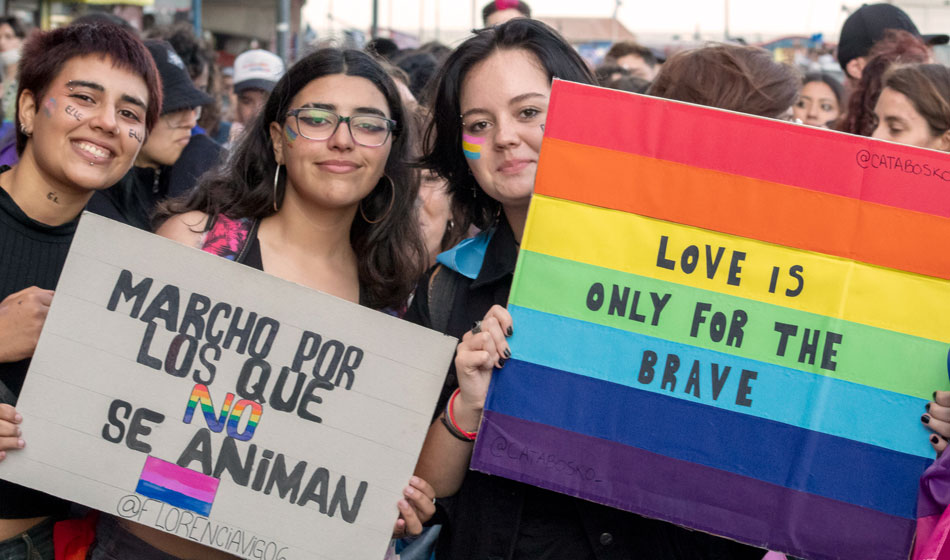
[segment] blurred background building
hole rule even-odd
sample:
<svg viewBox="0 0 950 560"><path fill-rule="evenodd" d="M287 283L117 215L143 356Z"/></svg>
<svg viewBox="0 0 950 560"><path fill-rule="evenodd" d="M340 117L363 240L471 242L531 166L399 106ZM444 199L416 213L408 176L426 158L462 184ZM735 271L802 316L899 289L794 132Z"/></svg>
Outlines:
<svg viewBox="0 0 950 560"><path fill-rule="evenodd" d="M241 51L256 47L271 50L290 60L311 46L327 43L360 48L375 35L393 40L401 48L412 48L433 40L452 46L481 24L481 7L489 0L121 0L0 0L0 11L18 16L40 28L57 27L91 11L105 11L122 17L141 30L180 21L191 22L219 54L219 63L226 68ZM763 46L773 52L776 58L814 70L821 68L833 71L836 65L833 56L838 29L850 12L862 5L860 0L667 0L660 4L634 0L589 0L581 3L564 0L535 0L530 3L537 17L561 32L591 64L599 63L611 42L634 40L664 55L712 40L727 40ZM894 0L918 25L922 33L946 33L950 28L950 0ZM937 57L950 63L950 49L938 48Z"/></svg>

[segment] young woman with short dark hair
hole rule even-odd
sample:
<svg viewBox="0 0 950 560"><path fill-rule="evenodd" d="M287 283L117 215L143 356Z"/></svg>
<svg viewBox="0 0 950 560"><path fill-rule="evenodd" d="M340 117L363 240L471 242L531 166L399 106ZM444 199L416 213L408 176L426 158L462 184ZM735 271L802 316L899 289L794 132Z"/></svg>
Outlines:
<svg viewBox="0 0 950 560"><path fill-rule="evenodd" d="M136 137L144 139L158 117L161 95L156 68L143 44L129 32L113 25L76 25L36 34L24 44L16 111L18 165L0 168L0 404L0 441L0 460L24 446L29 437L29 427L20 429L21 418L13 408L23 383L82 209L96 190L110 186L129 170L142 144ZM52 560L52 519L65 513L67 504L62 500L0 480L0 558Z"/></svg>

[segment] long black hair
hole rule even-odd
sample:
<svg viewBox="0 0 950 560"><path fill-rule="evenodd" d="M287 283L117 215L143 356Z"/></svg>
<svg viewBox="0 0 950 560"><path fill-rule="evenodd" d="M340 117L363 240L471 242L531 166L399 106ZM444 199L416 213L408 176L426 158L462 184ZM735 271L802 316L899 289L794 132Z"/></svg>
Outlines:
<svg viewBox="0 0 950 560"><path fill-rule="evenodd" d="M414 212L418 185L408 164L411 130L395 84L380 64L362 51L325 48L314 52L294 64L276 84L260 114L252 121L232 155L230 163L216 174L206 175L195 190L183 200L172 201L160 210L156 220L161 221L173 214L199 210L211 216L222 214L234 219L267 217L275 213L275 203L281 203L286 186L286 173L281 173L275 201L274 178L277 168L269 127L272 122L280 123L282 130L293 97L309 83L322 77L340 74L365 78L372 82L386 98L392 120L396 121L390 154L385 166L384 176L360 205L370 220L383 216L377 223L370 223L358 211L351 226L350 241L358 257L359 279L366 305L375 308L403 305L424 267L424 252Z"/></svg>
<svg viewBox="0 0 950 560"><path fill-rule="evenodd" d="M431 107L431 120L425 134L424 153L419 166L433 170L448 181L454 205L476 227L484 229L490 226L500 211L500 203L480 191L473 197L477 184L461 151L462 125L460 115L460 94L463 81L472 67L499 50L526 50L535 56L550 79L556 78L581 83L596 84L596 80L588 66L578 54L556 31L539 21L522 18L517 18L500 25L475 31L475 35L465 41L450 55L433 81L435 89Z"/></svg>

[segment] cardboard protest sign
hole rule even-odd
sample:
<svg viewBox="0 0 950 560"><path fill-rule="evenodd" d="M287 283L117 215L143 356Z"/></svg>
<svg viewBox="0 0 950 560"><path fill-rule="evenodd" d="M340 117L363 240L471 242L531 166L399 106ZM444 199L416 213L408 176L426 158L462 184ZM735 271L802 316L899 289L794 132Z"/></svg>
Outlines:
<svg viewBox="0 0 950 560"><path fill-rule="evenodd" d="M947 356L950 345L950 182L950 158L943 154L708 108L556 81L552 96L536 185L508 305L514 319L513 358L494 377L471 467L755 545L811 558L907 559L913 536L918 478L935 457L919 419L933 390L947 388Z"/></svg>
<svg viewBox="0 0 950 560"><path fill-rule="evenodd" d="M456 341L420 327L88 213L81 220L18 404L28 445L0 463L0 477L244 557L265 560L383 558L398 511L396 505L415 465Z"/></svg>

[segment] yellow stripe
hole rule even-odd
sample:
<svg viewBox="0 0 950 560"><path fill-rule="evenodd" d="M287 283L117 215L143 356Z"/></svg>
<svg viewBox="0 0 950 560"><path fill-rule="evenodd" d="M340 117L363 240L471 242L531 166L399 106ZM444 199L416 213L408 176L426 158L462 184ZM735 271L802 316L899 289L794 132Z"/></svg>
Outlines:
<svg viewBox="0 0 950 560"><path fill-rule="evenodd" d="M598 266L836 318L943 342L950 342L950 281L874 266L837 257L800 250L578 203L536 195L533 200L522 244L523 249ZM699 248L698 265L690 275L681 269L682 252L691 244ZM745 257L740 263L739 286L727 284L733 251L745 252ZM804 287L798 296L789 298L784 291L796 288L797 282L787 273L794 264L803 267ZM725 248L714 277L707 278L706 244L711 246L713 258L721 245ZM662 235L668 238L665 258L675 261L675 270L658 267L657 262ZM781 270L774 294L768 291L774 266ZM834 330L833 324L817 327Z"/></svg>
<svg viewBox="0 0 950 560"><path fill-rule="evenodd" d="M469 151L471 152L480 153L481 149L481 145L469 143L470 142L463 141L462 144L463 150Z"/></svg>

